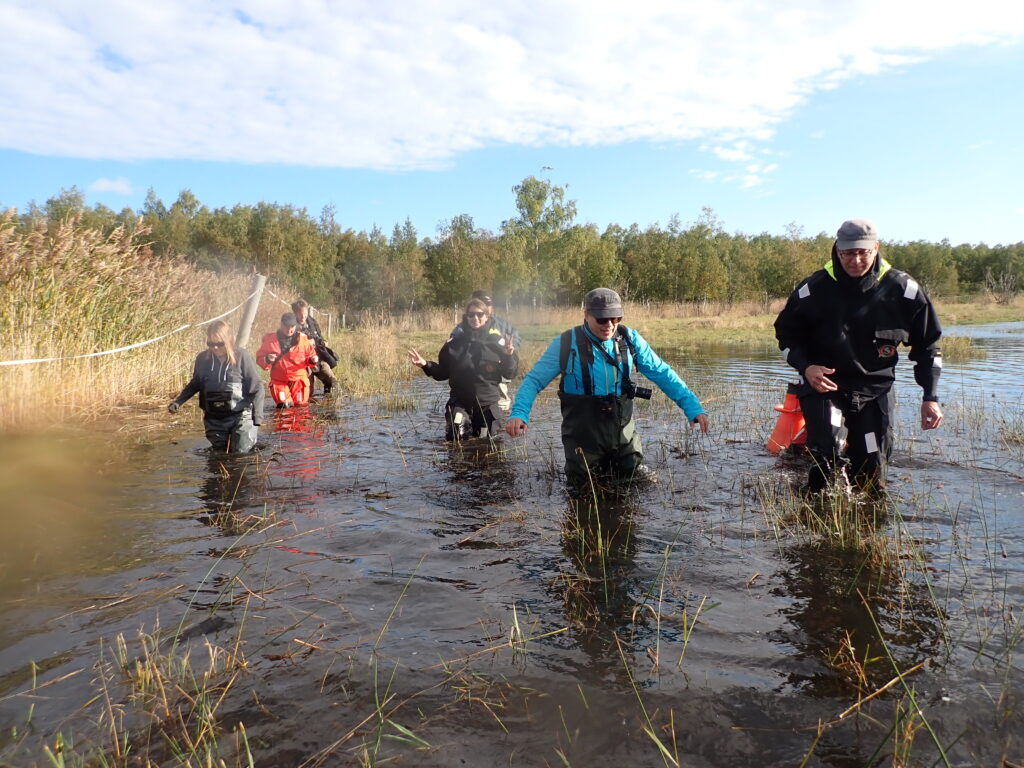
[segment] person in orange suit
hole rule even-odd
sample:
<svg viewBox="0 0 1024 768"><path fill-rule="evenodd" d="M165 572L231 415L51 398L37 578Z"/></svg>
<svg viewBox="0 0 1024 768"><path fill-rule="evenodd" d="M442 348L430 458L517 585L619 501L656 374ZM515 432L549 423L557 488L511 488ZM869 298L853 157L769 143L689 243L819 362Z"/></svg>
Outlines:
<svg viewBox="0 0 1024 768"><path fill-rule="evenodd" d="M319 361L313 342L297 328L297 318L291 311L282 315L280 327L274 332L266 334L256 355L256 362L263 368L270 371L270 386L272 397L279 408L308 404L311 390L307 368L317 367Z"/></svg>

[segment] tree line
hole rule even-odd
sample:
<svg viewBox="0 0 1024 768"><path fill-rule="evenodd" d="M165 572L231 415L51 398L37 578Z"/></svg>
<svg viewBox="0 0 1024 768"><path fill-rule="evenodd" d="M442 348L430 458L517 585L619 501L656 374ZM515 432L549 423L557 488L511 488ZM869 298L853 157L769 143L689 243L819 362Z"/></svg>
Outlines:
<svg viewBox="0 0 1024 768"><path fill-rule="evenodd" d="M695 222L684 225L676 215L664 226L610 225L601 233L596 225L576 223L576 203L566 198L566 188L530 175L513 188L516 213L495 232L476 227L471 216L463 213L440 223L434 237L421 237L408 219L387 233L377 228L365 232L342 228L335 207L327 206L315 217L304 208L274 203L209 208L186 189L168 207L151 189L140 211L127 208L118 213L100 203L89 208L80 189L63 190L41 206L33 203L18 218L20 228L42 232L69 216L78 217L81 225L108 232L122 225L130 231L144 224L154 256L181 254L201 268L254 270L297 286L312 303L352 309L404 310L420 306L460 304L474 289L489 289L496 298L513 302L576 303L587 289L600 285L616 288L631 301L735 301L785 297L800 279L823 265L834 238L826 232L807 237L797 224L788 225L785 235L728 233L710 208L704 208ZM944 241L883 242L883 256L897 267L913 274L935 296L990 290L1013 294L1024 284L1024 241L1009 245L953 244Z"/></svg>

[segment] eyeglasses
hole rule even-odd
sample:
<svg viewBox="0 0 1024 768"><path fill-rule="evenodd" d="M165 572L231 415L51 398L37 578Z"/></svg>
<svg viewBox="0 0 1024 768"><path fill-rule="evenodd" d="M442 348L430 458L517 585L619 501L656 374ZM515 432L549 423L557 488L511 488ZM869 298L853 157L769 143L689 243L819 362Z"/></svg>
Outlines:
<svg viewBox="0 0 1024 768"><path fill-rule="evenodd" d="M874 254L874 249L851 249L838 252L839 257L845 259L850 259L860 257L869 256Z"/></svg>
<svg viewBox="0 0 1024 768"><path fill-rule="evenodd" d="M465 317L476 319L481 318L485 318L489 315L484 312L467 312Z"/></svg>
<svg viewBox="0 0 1024 768"><path fill-rule="evenodd" d="M599 325L616 324L620 323L622 318L621 317L607 318L598 318L594 317L595 320Z"/></svg>
<svg viewBox="0 0 1024 768"><path fill-rule="evenodd" d="M221 341L208 341L207 344L208 348L221 348L225 346L225 342Z"/></svg>

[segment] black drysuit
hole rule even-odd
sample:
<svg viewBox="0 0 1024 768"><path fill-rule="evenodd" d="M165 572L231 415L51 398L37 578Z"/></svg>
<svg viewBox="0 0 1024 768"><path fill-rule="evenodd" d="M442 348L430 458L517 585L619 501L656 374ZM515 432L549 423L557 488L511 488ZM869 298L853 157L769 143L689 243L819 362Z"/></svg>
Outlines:
<svg viewBox="0 0 1024 768"><path fill-rule="evenodd" d="M775 322L776 336L786 361L802 375L798 395L807 425L807 445L815 461L808 481L811 491L823 488L839 463L845 426L848 459L852 465L854 482L865 488L884 486L885 467L892 445L891 417L894 401L892 389L900 344L909 346L916 382L922 387L924 401L937 401L937 385L941 370L940 325L931 302L916 281L906 273L894 269L877 254L872 269L860 279L846 275L834 246L830 262L799 284ZM802 374L810 364L836 369L828 377L839 387L836 392L819 393L809 385Z"/></svg>
<svg viewBox="0 0 1024 768"><path fill-rule="evenodd" d="M505 352L505 336L492 318L480 329L472 329L464 320L441 349L437 363L429 360L423 368L425 374L439 381L449 380L451 395L446 407L446 438L450 440L486 434L496 436L502 427L502 414L497 404L502 395L499 386L503 377L511 380L518 372L518 355L515 351L510 355Z"/></svg>

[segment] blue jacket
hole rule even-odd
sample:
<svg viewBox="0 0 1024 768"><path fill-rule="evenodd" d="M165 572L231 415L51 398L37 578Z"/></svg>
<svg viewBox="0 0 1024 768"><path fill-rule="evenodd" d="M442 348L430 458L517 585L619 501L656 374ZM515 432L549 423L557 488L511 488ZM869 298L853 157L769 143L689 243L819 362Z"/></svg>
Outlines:
<svg viewBox="0 0 1024 768"><path fill-rule="evenodd" d="M635 360L628 345L622 345L622 360L615 366L601 353L594 354L589 368L594 396L621 395L625 364L632 362L639 371L652 381L673 401L680 407L690 421L705 412L697 398L668 364L664 362L636 330L630 328L626 330L635 354ZM563 373L563 390L570 394L584 394L580 365L588 356L582 358L577 348L576 333L572 332L570 352L565 371L561 371L561 337L556 337L530 371L525 375L517 393L510 416L527 422L536 396L559 375ZM583 325L584 332L594 344L600 344L611 359L615 352L614 339L601 342Z"/></svg>

